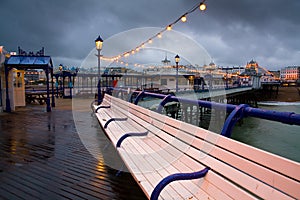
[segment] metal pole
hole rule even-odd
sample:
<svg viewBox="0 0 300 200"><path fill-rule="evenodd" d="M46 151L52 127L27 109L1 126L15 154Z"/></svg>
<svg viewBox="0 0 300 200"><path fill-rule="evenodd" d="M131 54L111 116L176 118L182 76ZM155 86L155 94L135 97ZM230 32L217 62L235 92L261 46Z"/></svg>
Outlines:
<svg viewBox="0 0 300 200"><path fill-rule="evenodd" d="M176 62L176 92L178 92L178 62Z"/></svg>
<svg viewBox="0 0 300 200"><path fill-rule="evenodd" d="M226 69L226 89L228 89L228 71Z"/></svg>
<svg viewBox="0 0 300 200"><path fill-rule="evenodd" d="M9 96L9 91L8 82L9 70L7 66L5 66L5 76L6 92L6 112L11 112L11 108Z"/></svg>
<svg viewBox="0 0 300 200"><path fill-rule="evenodd" d="M49 69L47 66L46 70L46 74L47 86L46 84L47 88L47 93L46 104L46 108L47 112L51 112L50 97L50 93L49 89L50 91L49 82Z"/></svg>
<svg viewBox="0 0 300 200"><path fill-rule="evenodd" d="M51 77L52 83L51 81L52 93L52 100L51 98L52 102L51 106L54 107L55 107L55 100L54 95L55 97L54 92L54 83L53 79L54 75L53 72L53 68L51 68Z"/></svg>
<svg viewBox="0 0 300 200"><path fill-rule="evenodd" d="M97 86L98 90L97 94L98 92L97 98L97 100L98 106L101 102L101 98L102 100L101 93L101 82L100 67L100 53L101 49L97 49L98 53L97 58L98 56L98 84Z"/></svg>

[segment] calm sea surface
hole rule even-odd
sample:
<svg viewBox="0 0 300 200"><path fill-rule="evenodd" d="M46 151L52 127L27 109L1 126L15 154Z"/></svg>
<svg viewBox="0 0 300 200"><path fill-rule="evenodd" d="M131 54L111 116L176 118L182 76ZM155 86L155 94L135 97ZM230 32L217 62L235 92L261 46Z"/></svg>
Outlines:
<svg viewBox="0 0 300 200"><path fill-rule="evenodd" d="M295 161L300 162L300 126L291 125L287 125L282 123L266 120L255 118L249 117L245 118L242 125L236 125L233 131L232 138L250 145L273 153L290 159ZM258 108L280 111L285 112L294 112L300 115L300 102L291 104L280 103L270 106L262 105Z"/></svg>

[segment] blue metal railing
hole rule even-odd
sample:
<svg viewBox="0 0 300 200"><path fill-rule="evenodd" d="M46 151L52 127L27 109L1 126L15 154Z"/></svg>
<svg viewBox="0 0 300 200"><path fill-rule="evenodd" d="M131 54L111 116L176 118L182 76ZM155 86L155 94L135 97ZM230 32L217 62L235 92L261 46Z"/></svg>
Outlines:
<svg viewBox="0 0 300 200"><path fill-rule="evenodd" d="M293 125L300 125L300 115L293 112L282 112L251 107L245 104L237 105L228 104L212 102L203 100L194 100L178 97L172 95L168 95L148 92L142 91L133 91L127 100L137 105L140 100L146 97L150 97L155 98L162 99L157 109L157 113L161 113L163 108L167 103L174 102L179 102L183 104L186 104L200 106L206 108L220 110L226 110L227 113L230 113L225 122L222 130L220 134L230 138L232 129L236 123L238 121L243 118L248 117L254 117L283 123ZM113 89L119 93L122 92L128 92L127 90L121 89Z"/></svg>

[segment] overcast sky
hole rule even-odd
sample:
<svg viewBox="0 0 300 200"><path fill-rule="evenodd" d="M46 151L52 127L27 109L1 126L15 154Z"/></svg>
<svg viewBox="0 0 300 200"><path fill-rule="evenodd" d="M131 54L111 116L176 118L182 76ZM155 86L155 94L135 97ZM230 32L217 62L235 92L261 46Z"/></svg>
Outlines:
<svg viewBox="0 0 300 200"><path fill-rule="evenodd" d="M63 64L65 65L79 67L84 59L94 47L94 41L99 34L104 40L104 48L106 39L114 35L134 28L151 27L164 27L175 20L200 1L190 0L80 0L0 0L0 43L9 51L17 51L18 46L27 51L37 51L44 47L47 55L51 56L55 65ZM276 70L286 66L295 65L300 65L300 0L206 0L207 8L205 12L196 11L189 15L187 23L179 23L173 29L187 35L203 46L210 55L215 63L220 66L243 66L252 59L256 60L260 65L272 70Z"/></svg>

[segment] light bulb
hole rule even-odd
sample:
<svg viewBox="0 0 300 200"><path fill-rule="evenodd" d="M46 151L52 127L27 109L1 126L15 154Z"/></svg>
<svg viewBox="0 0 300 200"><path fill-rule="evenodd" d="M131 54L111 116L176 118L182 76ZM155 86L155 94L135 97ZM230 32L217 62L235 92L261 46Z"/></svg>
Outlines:
<svg viewBox="0 0 300 200"><path fill-rule="evenodd" d="M201 11L207 10L206 9L206 4L202 3L200 3L199 8Z"/></svg>

